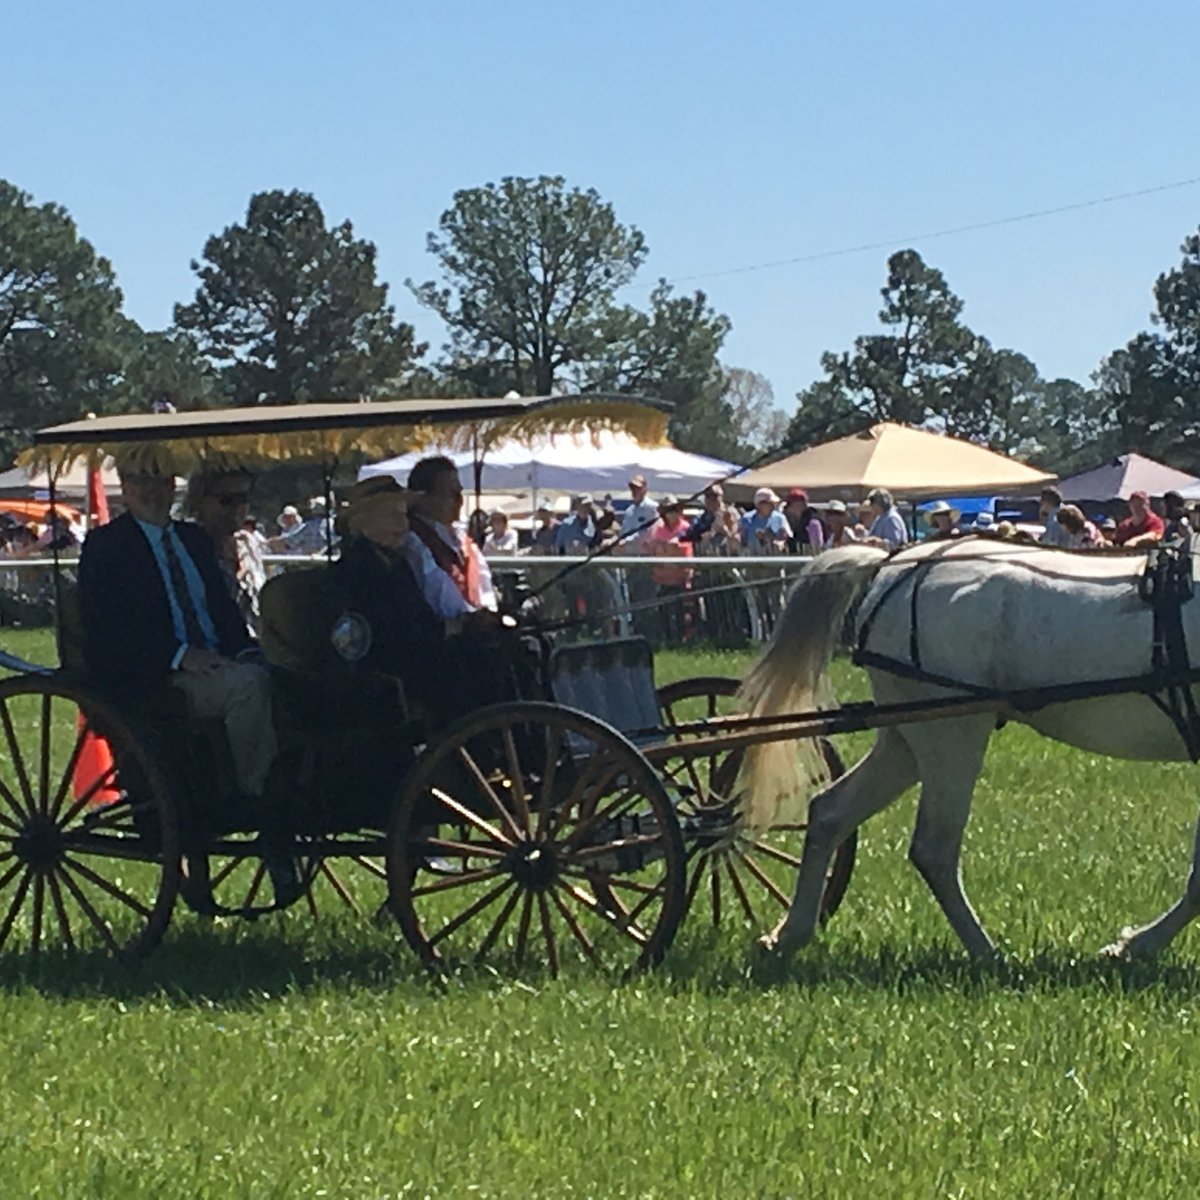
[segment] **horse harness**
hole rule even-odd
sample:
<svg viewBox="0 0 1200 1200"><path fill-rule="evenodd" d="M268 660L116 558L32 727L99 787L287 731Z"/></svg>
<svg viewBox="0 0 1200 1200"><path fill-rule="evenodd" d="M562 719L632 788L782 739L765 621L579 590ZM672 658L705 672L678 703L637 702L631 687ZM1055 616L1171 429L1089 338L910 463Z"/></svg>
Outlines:
<svg viewBox="0 0 1200 1200"><path fill-rule="evenodd" d="M852 659L858 666L875 667L912 680L962 691L975 698L999 700L1021 712L1033 712L1047 705L1141 691L1174 723L1192 762L1200 762L1200 716L1191 687L1200 681L1200 667L1191 665L1182 615L1183 606L1195 595L1190 537L1154 547L1149 552L1146 569L1137 582L1139 598L1153 610L1153 635L1151 671L1138 675L1010 691L969 683L925 668L922 664L918 617L921 588L932 570L957 543L950 540L891 581L859 623L857 637L853 639ZM866 645L878 614L902 585L910 583L910 657L909 662L870 650ZM849 615L847 628L852 630L853 612Z"/></svg>

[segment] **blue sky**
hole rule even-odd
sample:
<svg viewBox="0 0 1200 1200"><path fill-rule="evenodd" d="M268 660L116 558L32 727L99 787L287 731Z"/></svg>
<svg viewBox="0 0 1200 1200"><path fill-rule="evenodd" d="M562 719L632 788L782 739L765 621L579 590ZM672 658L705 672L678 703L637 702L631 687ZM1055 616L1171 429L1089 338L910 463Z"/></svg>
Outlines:
<svg viewBox="0 0 1200 1200"><path fill-rule="evenodd" d="M44 3L6 4L2 20L8 116L0 130L0 176L71 211L84 235L115 264L131 317L159 329L195 288L189 265L208 235L241 218L254 190L297 187L315 193L331 222L350 217L359 235L375 241L396 308L437 349L441 331L402 285L434 275L424 240L455 191L513 174L563 173L572 184L594 187L646 235L651 253L631 299L641 299L659 275L704 288L734 323L724 359L767 375L783 408L819 373L819 354L874 328L887 249L732 274L734 268L879 242L916 246L966 302L965 320L995 343L1030 354L1044 374L1086 378L1105 354L1147 325L1154 277L1177 262L1179 242L1200 224L1200 185L927 242L909 236L1200 177L1200 74L1194 67L1200 11L1193 2L990 3L720 3L378 2Z"/></svg>

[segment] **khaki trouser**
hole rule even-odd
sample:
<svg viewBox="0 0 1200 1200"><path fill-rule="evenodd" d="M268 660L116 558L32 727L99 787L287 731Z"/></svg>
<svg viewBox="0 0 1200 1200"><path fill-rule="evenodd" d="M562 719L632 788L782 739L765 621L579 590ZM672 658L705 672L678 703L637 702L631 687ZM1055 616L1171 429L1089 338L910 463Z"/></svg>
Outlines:
<svg viewBox="0 0 1200 1200"><path fill-rule="evenodd" d="M231 749L239 789L247 795L258 797L262 795L268 774L277 753L277 744L272 717L269 675L265 670L255 665L229 661L211 674L176 673L172 677L172 685L184 693L194 714L199 718L223 720Z"/></svg>

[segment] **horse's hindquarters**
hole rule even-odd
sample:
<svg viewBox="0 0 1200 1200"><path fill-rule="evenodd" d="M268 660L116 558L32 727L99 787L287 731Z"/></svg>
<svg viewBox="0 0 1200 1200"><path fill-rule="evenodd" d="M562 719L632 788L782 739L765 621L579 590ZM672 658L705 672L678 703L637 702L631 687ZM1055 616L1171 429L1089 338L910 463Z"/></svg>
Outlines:
<svg viewBox="0 0 1200 1200"><path fill-rule="evenodd" d="M1148 761L1186 761L1189 757L1181 734L1168 716L1143 694L1129 693L1052 705L1028 714L1017 714L1017 719L1047 737L1090 752L1118 758Z"/></svg>

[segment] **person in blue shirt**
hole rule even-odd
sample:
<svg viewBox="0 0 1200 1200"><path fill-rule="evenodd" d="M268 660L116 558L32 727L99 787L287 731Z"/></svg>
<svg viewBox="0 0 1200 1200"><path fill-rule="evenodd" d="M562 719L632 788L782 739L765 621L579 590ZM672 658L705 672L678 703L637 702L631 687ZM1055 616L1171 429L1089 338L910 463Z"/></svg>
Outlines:
<svg viewBox="0 0 1200 1200"><path fill-rule="evenodd" d="M896 508L891 494L886 488L875 488L868 495L868 504L874 516L868 532L868 541L885 549L896 550L907 544L909 540L908 529L902 516Z"/></svg>
<svg viewBox="0 0 1200 1200"><path fill-rule="evenodd" d="M785 515L778 509L779 497L770 487L757 489L754 496L754 509L742 517L740 525L742 544L750 554L767 554L782 553L786 551L788 540L794 535Z"/></svg>
<svg viewBox="0 0 1200 1200"><path fill-rule="evenodd" d="M598 535L597 518L592 496L585 494L573 497L571 516L559 523L554 532L553 547L555 553L562 555L586 555L596 544Z"/></svg>

